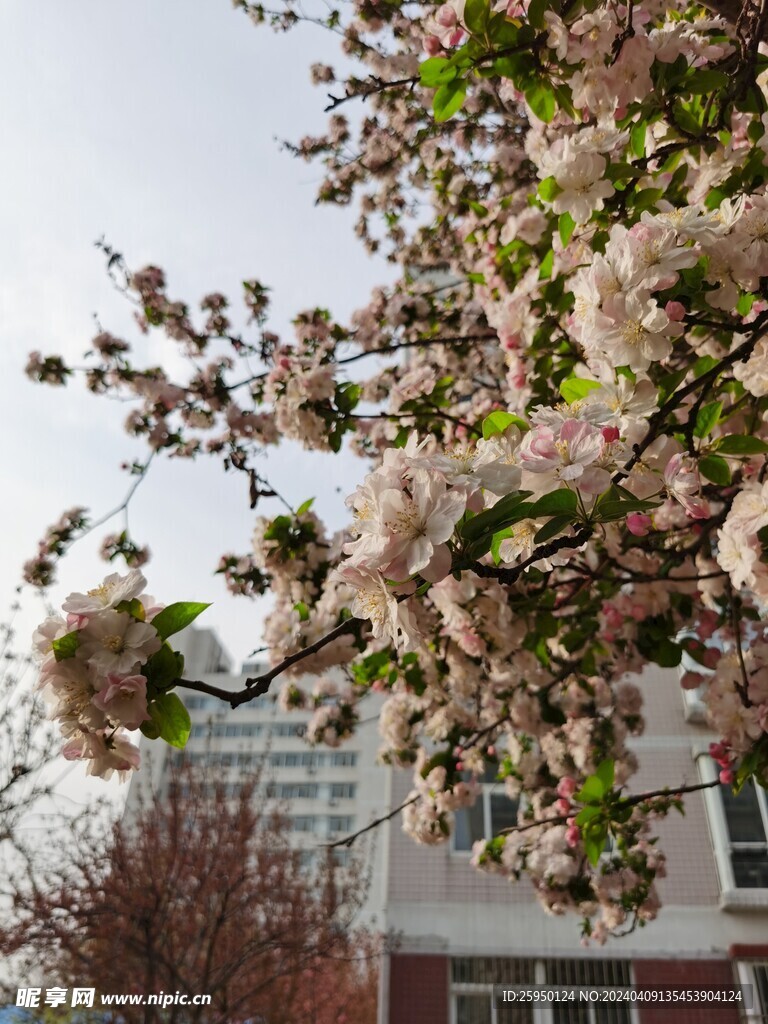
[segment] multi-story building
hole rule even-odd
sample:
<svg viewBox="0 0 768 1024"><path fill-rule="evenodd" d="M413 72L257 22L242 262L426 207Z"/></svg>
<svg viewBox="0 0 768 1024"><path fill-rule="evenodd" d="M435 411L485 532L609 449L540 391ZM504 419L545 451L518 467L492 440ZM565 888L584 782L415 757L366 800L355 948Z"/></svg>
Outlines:
<svg viewBox="0 0 768 1024"><path fill-rule="evenodd" d="M182 755L191 765L215 767L224 771L230 795L235 795L245 776L257 772L264 795L284 812L304 864L311 867L324 845L351 835L385 812L387 801L387 771L376 764L378 707L372 704L369 717L361 723L354 740L337 749L308 746L304 735L310 712L281 710L272 692L234 709L218 698L181 688L178 692L189 711L193 726L184 754L160 743L142 741L143 770L135 776L127 799L126 815L135 813L140 797L150 786L161 796L167 786L169 765ZM229 691L243 690L247 678L267 669L265 665L248 661L239 675L228 672L230 661L212 631L190 629L176 639L176 646L185 656L185 675ZM343 866L353 857L370 879L367 899L360 920L372 923L381 919L383 883L383 837L373 832L354 842L354 853L345 847L334 848L334 859ZM311 687L312 679L297 679L297 684ZM281 680L273 686L279 692Z"/></svg>
<svg viewBox="0 0 768 1024"><path fill-rule="evenodd" d="M518 885L469 867L471 844L515 822L515 810L501 783L487 782L475 807L458 815L452 839L439 847L420 847L402 832L397 817L376 829L367 919L399 936L399 944L386 959L381 975L380 1024L679 1024L768 1023L768 793L748 788L736 800L727 786L688 795L684 818L674 813L657 827L667 859L667 877L658 883L663 907L656 921L602 947L581 945L577 918L545 914L525 877ZM355 831L404 802L412 785L410 773L376 766L377 710L374 706L353 740L337 749L308 747L302 735L309 714L280 711L270 694L233 711L217 699L188 691L184 696L194 724L186 752L194 764L218 764L230 772L233 790L240 774L263 762L268 793L284 807L307 862L324 843ZM631 783L635 792L714 779L715 766L707 754L711 736L695 694L682 692L675 670L650 669L639 681L645 697L646 732L632 742L642 767ZM579 1006L556 1004L498 1009L492 1005L492 985L502 983L727 985L736 980L753 985L754 1007ZM213 635L194 631L185 649L188 671L223 689L241 689L247 675L258 674L258 665L248 664L240 676L227 673L228 662ZM171 749L151 743L151 778L161 787Z"/></svg>
<svg viewBox="0 0 768 1024"><path fill-rule="evenodd" d="M511 805L501 783L486 783L482 799L469 811L462 812L451 841L439 847L418 847L393 823L386 835L386 926L402 936L383 973L379 1024L651 1024L700 1022L704 1024L768 1021L768 792L747 788L737 800L726 786L687 796L684 818L674 813L659 825L660 842L667 855L668 876L659 883L663 907L656 922L601 947L581 947L577 918L548 916L535 899L527 879L513 885L498 877L473 871L468 864L472 843L509 825ZM706 754L711 737L695 698L685 703L675 670L650 669L640 680L645 699L646 733L632 743L642 766L631 785L635 793L714 778L715 766ZM733 984L735 979L754 985L755 1007L748 1011L735 1005L717 1007L587 1006L568 1003L496 1009L492 1005L492 984L535 983L623 985L627 983L705 985ZM402 802L411 787L407 773L395 773L392 783L393 807Z"/></svg>

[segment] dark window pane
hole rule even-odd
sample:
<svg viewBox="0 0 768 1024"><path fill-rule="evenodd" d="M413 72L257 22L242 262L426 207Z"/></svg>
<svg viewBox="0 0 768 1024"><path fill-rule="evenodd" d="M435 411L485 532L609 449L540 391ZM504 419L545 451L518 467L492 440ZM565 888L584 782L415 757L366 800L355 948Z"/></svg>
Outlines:
<svg viewBox="0 0 768 1024"><path fill-rule="evenodd" d="M528 1005L512 1006L497 1009L497 1018L498 1024L533 1024L533 1011L532 1007L529 1003Z"/></svg>
<svg viewBox="0 0 768 1024"><path fill-rule="evenodd" d="M749 842L766 842L766 835L759 809L757 793L754 787L751 783L744 786L739 795L735 796L729 786L722 786L720 790L724 807L729 836L732 843Z"/></svg>
<svg viewBox="0 0 768 1024"><path fill-rule="evenodd" d="M491 826L493 835L497 835L501 830L518 825L518 801L510 799L504 792L490 794L491 808Z"/></svg>
<svg viewBox="0 0 768 1024"><path fill-rule="evenodd" d="M741 849L732 851L731 858L736 886L740 888L768 888L768 848L764 848L755 850L747 850Z"/></svg>
<svg viewBox="0 0 768 1024"><path fill-rule="evenodd" d="M491 1024L491 995L460 995L456 996L457 1004L457 1024Z"/></svg>
<svg viewBox="0 0 768 1024"><path fill-rule="evenodd" d="M483 799L481 794L472 807L459 809L455 813L454 849L464 851L471 850L473 843L478 840L485 838Z"/></svg>
<svg viewBox="0 0 768 1024"><path fill-rule="evenodd" d="M754 993L755 999L755 1009L768 1016L768 965L755 965L753 969L754 973L757 992Z"/></svg>
<svg viewBox="0 0 768 1024"><path fill-rule="evenodd" d="M563 1003L553 1003L553 1024L591 1024L588 1004L573 1002L565 1002Z"/></svg>

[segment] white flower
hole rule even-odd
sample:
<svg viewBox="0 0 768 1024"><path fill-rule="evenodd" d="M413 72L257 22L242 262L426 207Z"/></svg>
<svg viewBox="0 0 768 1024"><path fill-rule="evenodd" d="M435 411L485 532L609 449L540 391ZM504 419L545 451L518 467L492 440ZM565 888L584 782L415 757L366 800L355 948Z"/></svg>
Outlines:
<svg viewBox="0 0 768 1024"><path fill-rule="evenodd" d="M111 673L130 675L138 664L143 664L163 646L156 630L151 625L134 620L129 614L108 609L90 618L87 624L80 632L80 644L77 650L77 657L103 674Z"/></svg>
<svg viewBox="0 0 768 1024"><path fill-rule="evenodd" d="M356 590L351 610L355 617L367 619L371 622L374 638L391 640L399 649L406 651L413 649L417 646L419 638L410 613L405 604L397 601L380 573L352 563L348 561L336 572L336 577Z"/></svg>
<svg viewBox="0 0 768 1024"><path fill-rule="evenodd" d="M568 211L578 225L588 223L593 211L603 209L605 199L613 194L614 188L610 181L603 178L606 167L606 159L597 153L587 152L574 152L568 149L564 157L568 162L557 170L554 176L562 191L553 199L553 209L558 215Z"/></svg>
<svg viewBox="0 0 768 1024"><path fill-rule="evenodd" d="M62 606L65 612L82 615L88 615L109 608L113 608L123 601L127 601L139 596L146 584L146 580L141 572L137 570L133 570L123 577L116 573L107 576L101 585L87 592L87 594L71 593Z"/></svg>
<svg viewBox="0 0 768 1024"><path fill-rule="evenodd" d="M604 309L614 321L609 328L599 331L599 337L592 337L588 345L598 348L618 365L629 365L633 371L645 371L652 362L662 360L670 354L672 346L671 339L681 335L684 330L682 324L672 321L647 292L636 290L617 295Z"/></svg>

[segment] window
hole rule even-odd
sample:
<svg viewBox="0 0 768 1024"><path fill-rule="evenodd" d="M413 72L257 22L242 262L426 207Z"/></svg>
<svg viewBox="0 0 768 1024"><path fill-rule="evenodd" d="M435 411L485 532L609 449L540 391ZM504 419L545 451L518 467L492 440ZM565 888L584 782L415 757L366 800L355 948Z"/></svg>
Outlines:
<svg viewBox="0 0 768 1024"><path fill-rule="evenodd" d="M488 769L484 778L481 792L473 806L456 811L453 840L453 850L459 852L470 852L475 841L491 838L505 828L518 825L518 801L510 799L506 793L503 782L497 782L495 769Z"/></svg>
<svg viewBox="0 0 768 1024"><path fill-rule="evenodd" d="M273 783L267 786L267 796L271 798L291 800L289 799L315 799L317 796L318 788L317 784L311 783Z"/></svg>
<svg viewBox="0 0 768 1024"><path fill-rule="evenodd" d="M328 828L330 833L344 832L348 832L352 830L354 822L354 818L351 816L331 816L328 820Z"/></svg>
<svg viewBox="0 0 768 1024"><path fill-rule="evenodd" d="M313 832L315 828L315 820L314 816L295 816L289 819L292 831L297 832Z"/></svg>
<svg viewBox="0 0 768 1024"><path fill-rule="evenodd" d="M356 787L354 783L332 783L330 786L330 799L353 799L355 795Z"/></svg>
<svg viewBox="0 0 768 1024"><path fill-rule="evenodd" d="M300 723L278 722L272 724L270 731L273 736L288 737L298 737L303 736L306 729L305 724Z"/></svg>
<svg viewBox="0 0 768 1024"><path fill-rule="evenodd" d="M768 1019L768 961L743 961L736 964L737 983L741 985L752 985L753 1007L744 1011L744 1021L756 1024L764 1024Z"/></svg>
<svg viewBox="0 0 768 1024"><path fill-rule="evenodd" d="M451 962L451 980L452 1024L635 1024L634 1010L628 1005L571 1003L493 1007L493 985L600 985L623 986L632 984L630 961L585 958L568 960L542 960L486 957L454 958Z"/></svg>
<svg viewBox="0 0 768 1024"><path fill-rule="evenodd" d="M331 759L330 763L332 767L354 767L357 763L357 753L348 751L344 751L340 752L335 752L330 755Z"/></svg>
<svg viewBox="0 0 768 1024"><path fill-rule="evenodd" d="M722 785L705 791L711 833L722 894L721 904L730 907L764 905L768 900L768 793L750 782L746 784L736 797L730 786ZM714 781L716 769L710 757L702 757L699 762L704 781Z"/></svg>

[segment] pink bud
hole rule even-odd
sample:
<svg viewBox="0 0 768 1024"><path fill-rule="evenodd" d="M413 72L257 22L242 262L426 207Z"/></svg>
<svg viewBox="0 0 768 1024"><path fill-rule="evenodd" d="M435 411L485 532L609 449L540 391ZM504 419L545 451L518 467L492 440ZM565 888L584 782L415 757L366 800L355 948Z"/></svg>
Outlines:
<svg viewBox="0 0 768 1024"><path fill-rule="evenodd" d="M461 761L457 761L456 766L456 770L458 771L462 771L464 767L463 762Z"/></svg>
<svg viewBox="0 0 768 1024"><path fill-rule="evenodd" d="M681 678L681 685L683 689L690 690L698 688L704 681L704 676L699 673L690 671L684 673Z"/></svg>
<svg viewBox="0 0 768 1024"><path fill-rule="evenodd" d="M442 52L442 45L439 38L433 35L431 35L424 38L424 49L427 54L432 57L436 56Z"/></svg>
<svg viewBox="0 0 768 1024"><path fill-rule="evenodd" d="M720 771L719 776L719 780L722 784L726 785L730 785L734 782L735 778L735 773L729 768L725 768Z"/></svg>
<svg viewBox="0 0 768 1024"><path fill-rule="evenodd" d="M462 756L463 752L463 748L460 746L456 746L453 751L453 753L454 757L459 758Z"/></svg>
<svg viewBox="0 0 768 1024"><path fill-rule="evenodd" d="M451 47L460 44L464 37L464 33L463 29L459 28L453 32L448 41L448 46Z"/></svg>
<svg viewBox="0 0 768 1024"><path fill-rule="evenodd" d="M714 742L709 744L709 753L712 758L716 760L722 759L727 753L727 749L723 743L719 742Z"/></svg>
<svg viewBox="0 0 768 1024"><path fill-rule="evenodd" d="M575 792L578 787L577 782L572 778L568 776L564 776L559 781L557 785L556 791L559 797L569 800Z"/></svg>
<svg viewBox="0 0 768 1024"><path fill-rule="evenodd" d="M722 655L720 651L716 648L707 648L703 658L703 663L707 668L712 669L716 668Z"/></svg>
<svg viewBox="0 0 768 1024"><path fill-rule="evenodd" d="M577 826L573 825L566 830L565 840L567 845L571 848L573 848L577 846L580 840L580 830Z"/></svg>
<svg viewBox="0 0 768 1024"><path fill-rule="evenodd" d="M602 428L602 433L603 437L607 443L618 441L620 437L620 432L617 427L611 426L606 426Z"/></svg>
<svg viewBox="0 0 768 1024"><path fill-rule="evenodd" d="M682 321L686 313L685 307L680 302L671 300L666 303L665 307L665 311L670 320L679 322Z"/></svg>
<svg viewBox="0 0 768 1024"><path fill-rule="evenodd" d="M626 522L628 530L635 536L646 536L649 532L652 525L652 519L647 515L642 513L635 512L628 514Z"/></svg>
<svg viewBox="0 0 768 1024"><path fill-rule="evenodd" d="M487 754L492 757L495 756L496 751L495 750L495 746L491 745L487 748Z"/></svg>
<svg viewBox="0 0 768 1024"><path fill-rule="evenodd" d="M556 801L555 806L558 814L562 815L566 815L570 812L571 808L570 800L561 798Z"/></svg>

